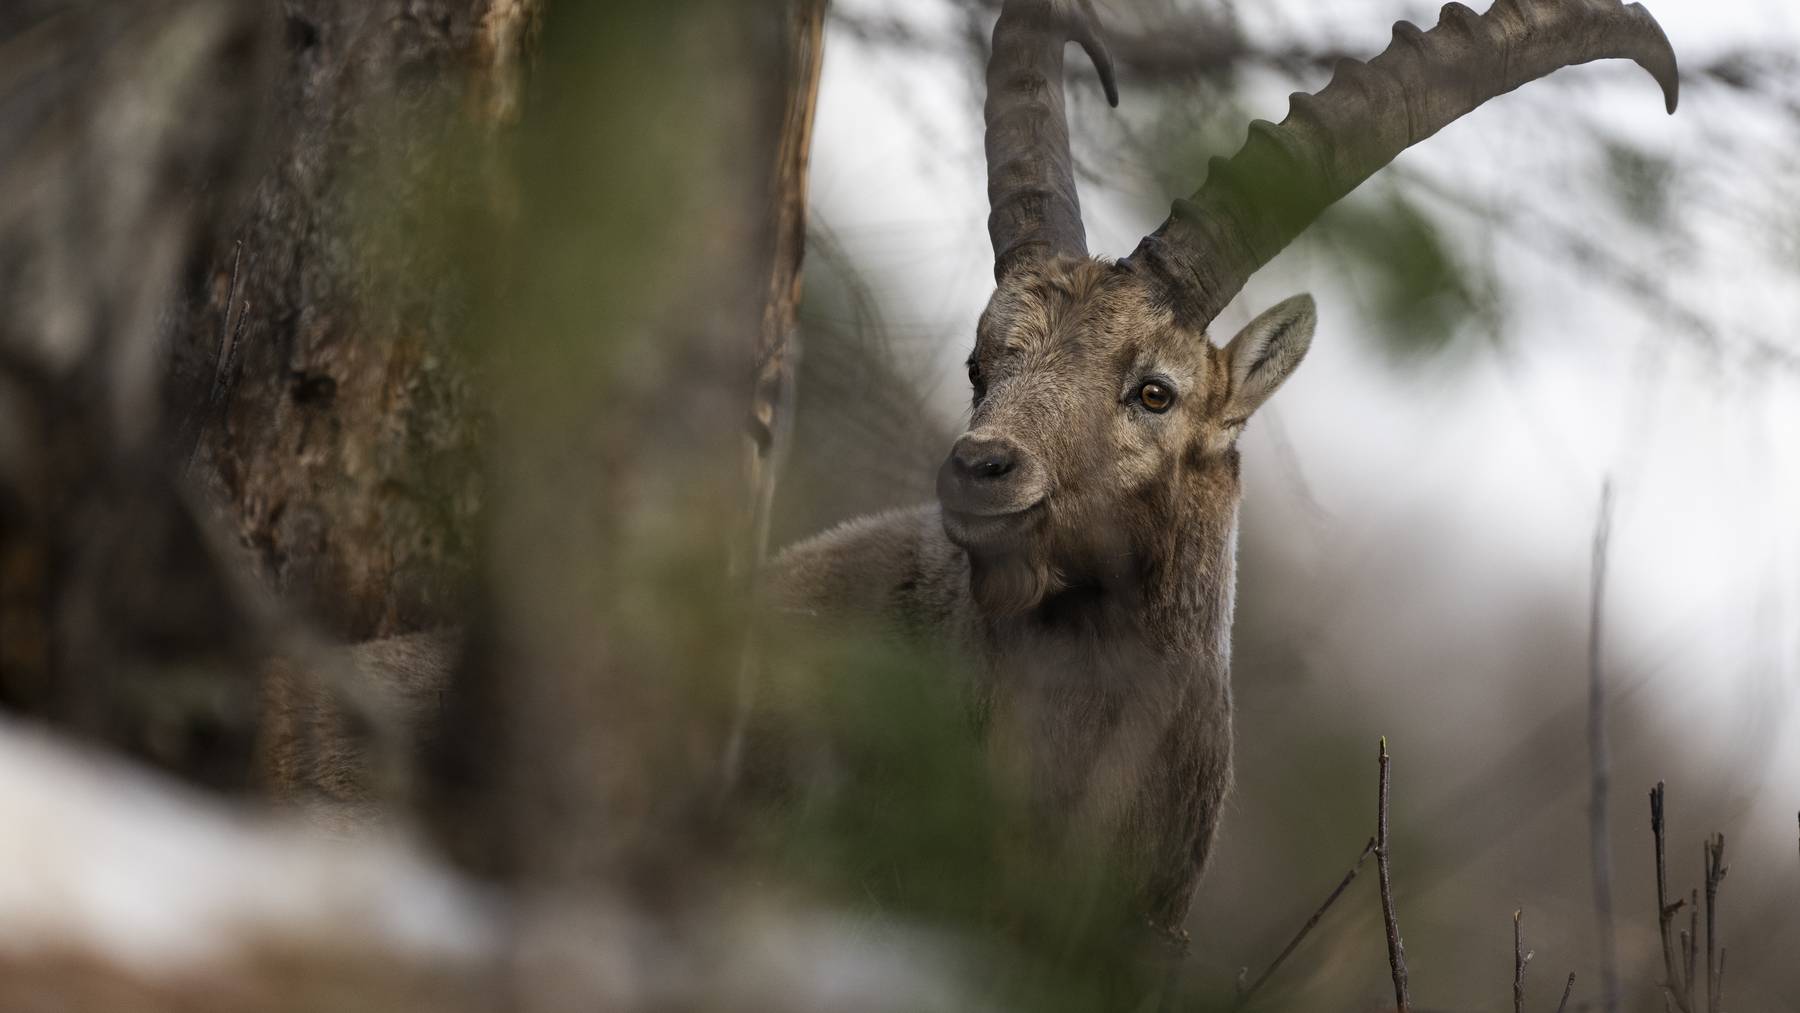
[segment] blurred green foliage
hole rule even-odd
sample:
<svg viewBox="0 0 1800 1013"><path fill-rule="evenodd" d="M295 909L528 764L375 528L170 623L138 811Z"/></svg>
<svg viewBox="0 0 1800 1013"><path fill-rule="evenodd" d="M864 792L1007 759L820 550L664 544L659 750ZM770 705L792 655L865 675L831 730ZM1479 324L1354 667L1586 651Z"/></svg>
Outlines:
<svg viewBox="0 0 1800 1013"><path fill-rule="evenodd" d="M1468 327L1471 318L1481 318L1499 310L1489 293L1493 281L1460 259L1441 224L1400 186L1381 182L1347 198L1325 214L1304 240L1327 248L1360 295L1370 317L1378 323L1383 350L1391 363L1398 365L1445 352Z"/></svg>
<svg viewBox="0 0 1800 1013"><path fill-rule="evenodd" d="M1614 140L1601 143L1600 155L1611 195L1626 218L1649 229L1662 230L1669 227L1676 168L1672 161L1631 144Z"/></svg>

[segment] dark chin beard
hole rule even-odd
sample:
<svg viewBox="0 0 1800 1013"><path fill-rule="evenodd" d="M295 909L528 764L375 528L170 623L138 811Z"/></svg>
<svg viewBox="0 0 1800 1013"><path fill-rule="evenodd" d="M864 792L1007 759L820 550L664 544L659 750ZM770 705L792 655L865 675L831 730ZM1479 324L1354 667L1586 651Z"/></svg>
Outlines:
<svg viewBox="0 0 1800 1013"><path fill-rule="evenodd" d="M985 614L996 617L1016 616L1035 608L1052 592L1055 581L1052 569L1039 558L1018 554L1010 554L984 558L971 553L971 591L977 603Z"/></svg>

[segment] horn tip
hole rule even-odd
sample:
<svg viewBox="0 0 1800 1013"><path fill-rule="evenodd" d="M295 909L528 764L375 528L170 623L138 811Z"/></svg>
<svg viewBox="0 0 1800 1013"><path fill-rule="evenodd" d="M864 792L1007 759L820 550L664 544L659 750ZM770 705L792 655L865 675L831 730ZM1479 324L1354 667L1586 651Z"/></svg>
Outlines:
<svg viewBox="0 0 1800 1013"><path fill-rule="evenodd" d="M1659 55L1665 58L1659 61L1660 66L1650 69L1664 93L1666 113L1672 115L1677 111L1680 95L1680 77L1675 57L1672 49L1666 49Z"/></svg>
<svg viewBox="0 0 1800 1013"><path fill-rule="evenodd" d="M1118 107L1120 99L1113 60L1109 50L1096 35L1091 48L1084 43L1092 59L1104 93L1110 107Z"/></svg>
<svg viewBox="0 0 1800 1013"><path fill-rule="evenodd" d="M1101 81L1104 94L1109 107L1118 108L1120 101L1119 92L1116 83L1110 73L1102 76Z"/></svg>
<svg viewBox="0 0 1800 1013"><path fill-rule="evenodd" d="M1650 51L1637 60L1656 80L1664 94L1666 113L1673 115L1679 104L1680 80L1677 57L1665 31L1642 3L1630 3L1626 10L1648 28Z"/></svg>
<svg viewBox="0 0 1800 1013"><path fill-rule="evenodd" d="M1120 100L1113 62L1109 51L1096 39L1092 46L1083 43L1093 62L1106 99L1110 107L1117 108Z"/></svg>
<svg viewBox="0 0 1800 1013"><path fill-rule="evenodd" d="M1662 90L1667 114L1673 115L1678 107L1680 95L1680 77L1674 53L1665 43L1663 48L1654 54L1652 58L1641 62L1644 67L1655 79Z"/></svg>
<svg viewBox="0 0 1800 1013"><path fill-rule="evenodd" d="M1092 62L1099 77L1109 105L1116 108L1119 103L1119 94L1116 82L1113 58L1099 29L1098 21L1092 6L1092 0L1079 0L1080 7L1070 25L1070 38L1083 48Z"/></svg>

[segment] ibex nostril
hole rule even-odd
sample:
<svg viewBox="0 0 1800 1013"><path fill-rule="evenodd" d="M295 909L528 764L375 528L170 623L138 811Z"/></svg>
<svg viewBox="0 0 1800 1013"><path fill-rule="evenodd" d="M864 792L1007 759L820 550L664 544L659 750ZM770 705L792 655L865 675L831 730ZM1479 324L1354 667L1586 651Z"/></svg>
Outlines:
<svg viewBox="0 0 1800 1013"><path fill-rule="evenodd" d="M1015 450L1002 442L985 440L960 442L953 453L954 465L964 476L973 479L992 479L1002 477L1014 470L1017 459Z"/></svg>
<svg viewBox="0 0 1800 1013"><path fill-rule="evenodd" d="M995 456L988 456L975 462L972 469L975 475L979 477L1000 477L1013 469L1012 460Z"/></svg>

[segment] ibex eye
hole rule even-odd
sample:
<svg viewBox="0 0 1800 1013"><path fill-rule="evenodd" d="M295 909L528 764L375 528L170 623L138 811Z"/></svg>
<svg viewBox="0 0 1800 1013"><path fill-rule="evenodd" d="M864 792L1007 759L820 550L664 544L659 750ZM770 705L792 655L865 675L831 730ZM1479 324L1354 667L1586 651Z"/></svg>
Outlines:
<svg viewBox="0 0 1800 1013"><path fill-rule="evenodd" d="M977 402L984 398L986 391L986 385L978 363L971 362L968 366L968 374L974 398Z"/></svg>
<svg viewBox="0 0 1800 1013"><path fill-rule="evenodd" d="M1161 413L1166 411L1174 404L1175 394L1171 388L1159 382L1151 381L1143 384L1138 391L1138 399L1143 406L1152 412Z"/></svg>

